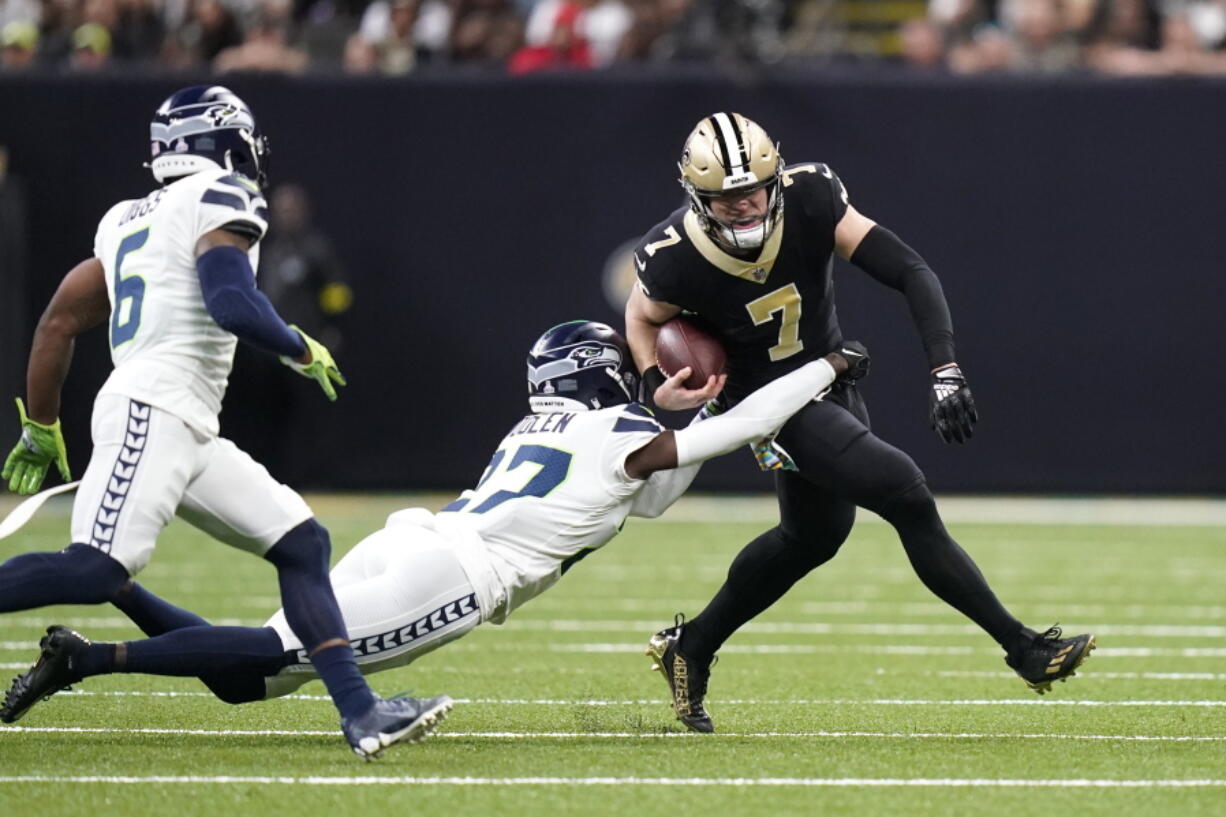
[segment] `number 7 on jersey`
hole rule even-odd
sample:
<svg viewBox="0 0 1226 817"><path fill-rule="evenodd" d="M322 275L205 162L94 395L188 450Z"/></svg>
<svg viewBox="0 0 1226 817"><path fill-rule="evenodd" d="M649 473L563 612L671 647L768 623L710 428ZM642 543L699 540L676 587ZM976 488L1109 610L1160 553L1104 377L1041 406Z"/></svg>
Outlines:
<svg viewBox="0 0 1226 817"><path fill-rule="evenodd" d="M776 313L780 313L780 324L777 344L768 350L769 358L773 362L787 358L803 350L803 342L799 336L799 323L802 311L801 295L795 283L791 283L746 304L746 308L756 326L771 321Z"/></svg>

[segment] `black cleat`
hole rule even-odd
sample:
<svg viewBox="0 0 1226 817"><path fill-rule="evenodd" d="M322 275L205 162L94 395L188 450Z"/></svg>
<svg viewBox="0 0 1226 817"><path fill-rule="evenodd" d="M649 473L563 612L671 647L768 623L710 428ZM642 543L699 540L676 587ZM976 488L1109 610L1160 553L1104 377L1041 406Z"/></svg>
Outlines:
<svg viewBox="0 0 1226 817"><path fill-rule="evenodd" d="M356 754L369 761L379 756L383 749L401 740L411 743L419 742L431 734L453 706L453 700L446 695L425 699L418 699L406 696L384 700L377 697L375 704L362 716L351 719L342 719L342 730L346 739Z"/></svg>
<svg viewBox="0 0 1226 817"><path fill-rule="evenodd" d="M24 716L39 700L43 700L81 680L82 676L74 669L74 659L77 653L90 645L91 641L70 629L57 624L47 628L47 633L40 641L41 654L37 662L25 673L15 678L0 709L0 721L11 724Z"/></svg>
<svg viewBox="0 0 1226 817"><path fill-rule="evenodd" d="M1040 635L1026 629L1022 632L1034 635L1030 643L1011 652L1006 656L1005 661L1031 689L1041 695L1050 690L1053 682L1058 680L1062 682L1075 675L1075 671L1096 646L1095 637L1091 634L1082 634L1067 638L1061 638L1061 629L1056 625Z"/></svg>
<svg viewBox="0 0 1226 817"><path fill-rule="evenodd" d="M679 720L691 730L704 733L715 732L711 718L705 710L703 701L706 693L710 672L710 663L699 663L688 658L680 652L679 645L684 619L683 615L677 614L674 627L663 629L652 637L645 652L653 661L653 668L661 672L668 684L672 695L673 707Z"/></svg>

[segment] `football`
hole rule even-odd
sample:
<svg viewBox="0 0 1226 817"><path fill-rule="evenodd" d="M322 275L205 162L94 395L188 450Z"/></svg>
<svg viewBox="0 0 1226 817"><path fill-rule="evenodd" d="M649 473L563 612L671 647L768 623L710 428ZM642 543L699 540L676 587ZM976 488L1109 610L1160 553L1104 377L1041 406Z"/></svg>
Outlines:
<svg viewBox="0 0 1226 817"><path fill-rule="evenodd" d="M691 367L692 373L684 383L686 388L695 389L703 387L711 375L718 375L724 372L726 361L726 354L719 340L692 320L679 316L661 326L656 343L656 363L667 377L687 366Z"/></svg>

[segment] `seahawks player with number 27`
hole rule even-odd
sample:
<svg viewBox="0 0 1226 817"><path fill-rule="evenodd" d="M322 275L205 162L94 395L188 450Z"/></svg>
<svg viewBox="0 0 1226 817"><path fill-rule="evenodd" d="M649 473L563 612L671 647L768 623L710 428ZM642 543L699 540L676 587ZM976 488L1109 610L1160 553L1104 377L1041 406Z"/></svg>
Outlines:
<svg viewBox="0 0 1226 817"><path fill-rule="evenodd" d="M967 381L956 361L949 310L936 275L913 249L850 206L846 189L830 167L816 162L787 166L763 128L739 114L721 112L702 119L688 137L678 166L689 203L649 231L635 253L639 282L626 304L627 337L644 377L646 395L670 410L669 395L654 389L663 377L653 365L658 327L684 309L699 314L720 331L728 353L726 404L838 347L842 340L833 302L832 253L839 254L880 282L904 294L927 353L932 380L930 396L932 426L946 442L968 440L978 417ZM834 556L850 532L857 506L877 512L896 529L912 566L928 588L985 630L1005 650L1007 663L1038 693L1071 675L1095 643L1091 634L1062 638L1057 627L1040 634L1026 628L999 603L974 562L947 533L922 474L908 455L871 434L866 408L853 383L838 383L828 399L806 406L784 426L771 451L759 452L762 463L775 466L781 523L748 544L731 564L725 584L699 616L656 634L647 650L671 686L677 717L693 731L714 731L703 701L713 654L734 631L779 599L799 579Z"/></svg>
<svg viewBox="0 0 1226 817"><path fill-rule="evenodd" d="M550 329L538 339L527 358L531 413L515 423L499 445L477 485L434 515L419 507L392 513L383 529L361 540L337 565L331 576L363 672L376 672L400 666L468 632L482 622L502 623L515 609L552 586L572 565L613 539L629 516L657 517L686 490L703 461L768 435L829 388L837 376L856 378L867 369L868 358L853 344L802 366L749 395L727 412L676 431L665 431L645 406L632 402L639 383L625 341L610 326L575 320ZM149 633L162 631L159 637L120 644L93 643L67 628L50 627L51 642L36 665L13 685L2 712L25 707L86 676L117 672L196 676L232 704L287 694L316 675L280 611L262 628L217 627L145 594L146 606L124 608ZM704 387L690 391L681 385L691 372L686 367L660 385L660 394L677 406L696 407L717 396L725 379L712 376Z"/></svg>
<svg viewBox="0 0 1226 817"><path fill-rule="evenodd" d="M18 400L23 435L2 468L10 490L29 494L39 489L51 462L69 480L67 458L58 420L61 389L78 335L109 320L109 339L114 369L95 400L92 421L94 449L72 510L72 544L61 552L25 554L0 564L0 613L55 604L113 603L153 635L175 618L174 607L157 617L159 601L129 580L148 564L161 530L176 514L227 544L259 555L276 565L286 616L340 711L343 733L356 754L369 758L397 740L421 738L447 712L450 698L381 700L368 687L357 666L327 574L331 543L304 500L232 443L219 437L218 415L238 339L279 357L284 364L319 383L330 400L344 381L327 349L280 318L254 284L260 241L267 228L264 188L268 147L247 104L224 87L197 86L177 91L160 106L151 122L152 174L162 185L142 199L117 203L99 222L92 257L73 268L59 285L35 332L27 374L28 409ZM36 698L15 694L0 714L6 723L18 719ZM56 650L59 632L42 639L44 654ZM218 674L213 683L226 688L234 681Z"/></svg>

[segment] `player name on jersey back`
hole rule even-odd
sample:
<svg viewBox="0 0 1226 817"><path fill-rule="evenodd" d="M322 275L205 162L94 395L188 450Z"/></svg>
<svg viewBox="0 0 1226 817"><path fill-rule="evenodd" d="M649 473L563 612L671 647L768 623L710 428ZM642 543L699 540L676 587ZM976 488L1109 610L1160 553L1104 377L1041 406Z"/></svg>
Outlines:
<svg viewBox="0 0 1226 817"><path fill-rule="evenodd" d="M508 438L525 434L548 433L562 433L574 418L574 413L557 412L555 413L529 415L507 435Z"/></svg>

